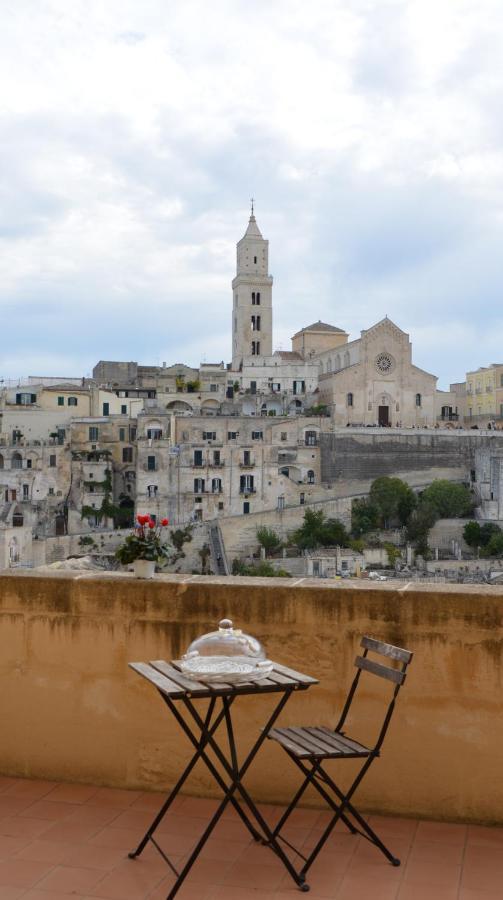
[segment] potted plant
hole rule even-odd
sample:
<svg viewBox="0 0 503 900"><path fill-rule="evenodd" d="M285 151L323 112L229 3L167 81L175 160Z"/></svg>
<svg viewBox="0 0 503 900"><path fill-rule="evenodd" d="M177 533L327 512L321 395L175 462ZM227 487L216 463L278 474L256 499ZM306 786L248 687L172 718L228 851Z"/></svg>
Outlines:
<svg viewBox="0 0 503 900"><path fill-rule="evenodd" d="M137 577L144 578L151 578L155 574L155 565L170 558L170 549L163 539L163 529L170 524L167 518L162 519L159 526L149 515L137 515L137 524L131 534L127 536L115 553L116 558L124 565L133 564L134 572Z"/></svg>

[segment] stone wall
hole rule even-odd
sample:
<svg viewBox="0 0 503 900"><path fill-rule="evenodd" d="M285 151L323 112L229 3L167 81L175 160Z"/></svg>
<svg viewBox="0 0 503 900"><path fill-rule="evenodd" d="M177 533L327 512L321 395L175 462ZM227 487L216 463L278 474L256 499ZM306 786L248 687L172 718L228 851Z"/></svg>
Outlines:
<svg viewBox="0 0 503 900"><path fill-rule="evenodd" d="M427 483L435 478L469 479L471 469L475 467L475 450L495 438L487 438L479 435L454 431L412 430L389 431L385 429L348 429L330 434L320 434L322 481L330 483L340 482L370 481L382 475L400 475L415 478ZM503 435L498 440L503 444Z"/></svg>
<svg viewBox="0 0 503 900"><path fill-rule="evenodd" d="M0 575L1 773L136 788L164 789L174 781L190 751L154 689L128 668L128 661L179 657L195 636L210 629L226 614L264 642L270 657L319 677L320 685L293 696L282 716L282 723L334 723L351 679L360 635L367 633L412 649L415 655L382 754L362 786L359 799L364 808L405 815L503 823L503 721L501 715L503 596L501 589L477 586L457 587L340 584L336 587L319 581L165 576L144 583L129 575L9 574ZM273 802L286 800L298 782L296 771L277 746L268 742L246 779L256 798ZM369 675L350 729L357 736L368 741L381 721L384 683L375 685ZM242 697L235 704L238 741L241 749L255 738L272 705L271 698ZM196 794L214 794L214 787L197 766L190 788Z"/></svg>

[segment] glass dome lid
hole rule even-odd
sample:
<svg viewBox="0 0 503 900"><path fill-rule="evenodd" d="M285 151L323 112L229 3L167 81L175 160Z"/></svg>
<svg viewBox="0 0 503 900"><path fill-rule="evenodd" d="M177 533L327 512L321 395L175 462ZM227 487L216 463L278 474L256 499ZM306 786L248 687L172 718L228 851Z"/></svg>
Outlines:
<svg viewBox="0 0 503 900"><path fill-rule="evenodd" d="M242 681L255 681L265 677L272 669L272 664L266 657L264 649L258 640L234 627L231 619L224 619L219 622L218 630L201 636L191 643L181 662L181 668L184 673L203 681L235 683Z"/></svg>

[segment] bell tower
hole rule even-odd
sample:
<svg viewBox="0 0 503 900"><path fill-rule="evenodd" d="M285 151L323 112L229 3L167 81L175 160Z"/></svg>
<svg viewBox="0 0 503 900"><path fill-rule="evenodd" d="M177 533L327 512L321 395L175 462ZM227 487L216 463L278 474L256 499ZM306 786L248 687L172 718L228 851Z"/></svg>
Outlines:
<svg viewBox="0 0 503 900"><path fill-rule="evenodd" d="M268 241L263 238L256 221L252 199L251 213L247 229L244 235L237 245L237 262L236 275L232 282L233 296L233 316L232 331L233 337L232 360L232 369L238 371L242 366L244 357L272 356L272 290L273 278L268 272Z"/></svg>

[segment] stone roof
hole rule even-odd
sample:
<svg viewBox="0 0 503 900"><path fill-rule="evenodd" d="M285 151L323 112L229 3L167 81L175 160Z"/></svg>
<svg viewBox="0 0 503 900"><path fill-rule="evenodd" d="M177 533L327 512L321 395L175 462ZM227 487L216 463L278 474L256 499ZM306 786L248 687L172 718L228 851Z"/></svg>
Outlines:
<svg viewBox="0 0 503 900"><path fill-rule="evenodd" d="M254 237L262 239L262 235L257 224L254 214L253 213L250 217L248 226L245 233L244 237Z"/></svg>
<svg viewBox="0 0 503 900"><path fill-rule="evenodd" d="M301 329L299 333L304 332L334 332L344 334L348 333L343 329L323 322L319 321Z"/></svg>
<svg viewBox="0 0 503 900"><path fill-rule="evenodd" d="M295 351L283 351L279 350L274 352L274 356L279 356L281 359L286 360L299 361L303 361L301 354Z"/></svg>

